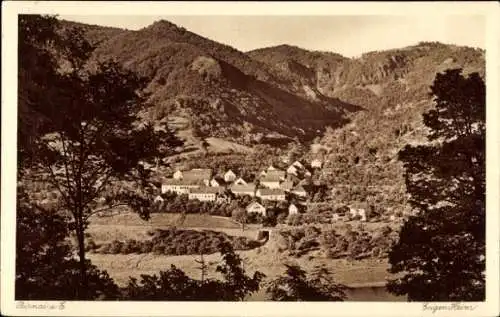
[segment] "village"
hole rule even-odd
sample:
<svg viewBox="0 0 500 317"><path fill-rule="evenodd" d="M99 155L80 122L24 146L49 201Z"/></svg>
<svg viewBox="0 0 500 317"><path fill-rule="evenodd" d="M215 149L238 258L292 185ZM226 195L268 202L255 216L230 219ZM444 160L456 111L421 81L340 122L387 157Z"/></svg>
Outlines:
<svg viewBox="0 0 500 317"><path fill-rule="evenodd" d="M318 159L314 159L309 164L297 160L291 164L284 171L272 165L261 171L253 180L240 177L230 169L221 174L214 174L213 169L203 168L194 168L190 170L176 170L171 177L162 179L161 192L153 201L157 204L163 204L167 194L172 193L179 195L187 195L189 200L197 200L201 202L230 203L232 199L247 196L252 198L245 208L247 214L255 213L265 217L267 213L265 202L271 202L287 204L288 215L296 214L305 212L309 203L310 194L305 188L313 173L319 173L324 163ZM366 213L364 209L350 208L350 216L359 216L360 221L366 221Z"/></svg>

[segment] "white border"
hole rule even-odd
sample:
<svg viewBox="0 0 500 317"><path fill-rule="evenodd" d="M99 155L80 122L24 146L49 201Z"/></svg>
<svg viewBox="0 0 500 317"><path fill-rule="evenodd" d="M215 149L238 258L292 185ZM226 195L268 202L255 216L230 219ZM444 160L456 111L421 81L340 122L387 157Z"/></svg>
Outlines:
<svg viewBox="0 0 500 317"><path fill-rule="evenodd" d="M426 315L441 316L496 316L500 310L498 305L499 291L499 255L498 251L499 231L499 183L500 175L498 166L500 149L498 140L499 126L496 122L500 117L498 91L500 87L499 77L500 43L498 32L500 25L499 5L495 2L466 2L398 3L378 2L356 3L340 2L334 3L314 2L171 2L64 2L25 1L21 2L2 2L2 156L1 194L1 315L47 316L74 316L78 315L101 316L125 315L130 316L280 316L387 316L391 315L420 316ZM210 15L421 15L483 15L487 17L487 43L486 47L487 67L487 238L487 302L477 304L475 311L424 311L421 303L366 303L356 302L334 303L289 303L257 302L234 303L138 302L65 302L65 310L29 310L17 309L14 300L15 220L16 139L17 119L17 17L18 13L35 13L77 15Z"/></svg>

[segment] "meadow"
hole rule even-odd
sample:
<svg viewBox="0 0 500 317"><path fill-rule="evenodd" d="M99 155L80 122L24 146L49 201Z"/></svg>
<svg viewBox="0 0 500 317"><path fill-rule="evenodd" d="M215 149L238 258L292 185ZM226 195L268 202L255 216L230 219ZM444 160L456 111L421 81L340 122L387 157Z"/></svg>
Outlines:
<svg viewBox="0 0 500 317"><path fill-rule="evenodd" d="M266 275L266 280L273 279L284 272L284 263L296 263L307 271L311 270L317 267L325 267L334 273L335 279L339 282L371 294L378 299L385 296L380 287L389 276L387 272L388 266L386 259L375 259L371 258L353 261L346 259L329 259L313 253L298 258L290 257L279 251L279 234L272 232L269 241L260 247L244 251L235 251L242 257L245 270L252 273L258 270ZM249 226L242 230L237 223L228 218L197 214L153 214L150 221L144 221L134 214L120 214L110 217L96 218L92 220L88 231L92 239L99 243L130 239L144 240L148 238L148 231L152 229L162 229L175 227L180 229L195 228L199 230L210 230L219 231L232 236L243 236L255 240L260 230L255 226ZM126 285L130 277L138 277L142 274L158 274L160 270L165 270L174 265L180 268L193 278L200 278L199 263L195 262L200 259L200 255L169 255L149 253L137 254L100 254L91 252L87 255L91 261L100 268L107 270L111 277L120 285ZM203 255L208 268L208 278L218 278L215 269L220 260L220 253ZM249 300L265 300L265 295L260 292L251 296ZM387 294L387 300L394 299Z"/></svg>

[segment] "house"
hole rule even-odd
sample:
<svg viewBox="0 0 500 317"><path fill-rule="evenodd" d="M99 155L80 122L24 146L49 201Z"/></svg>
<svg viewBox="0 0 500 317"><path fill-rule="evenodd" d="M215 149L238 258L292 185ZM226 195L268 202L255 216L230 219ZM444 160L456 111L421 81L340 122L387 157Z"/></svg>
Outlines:
<svg viewBox="0 0 500 317"><path fill-rule="evenodd" d="M199 183L181 179L180 180L172 178L168 178L163 181L161 188L161 193L172 192L174 192L179 195L184 194L188 194L190 189L197 188L201 187Z"/></svg>
<svg viewBox="0 0 500 317"><path fill-rule="evenodd" d="M201 188L196 188L190 189L189 194L189 199L197 199L200 201L215 201L218 195L223 193L224 189L219 187L199 187Z"/></svg>
<svg viewBox="0 0 500 317"><path fill-rule="evenodd" d="M323 164L321 160L317 159L313 159L315 160L312 160L311 165L312 168L316 168L320 169L322 168L322 164Z"/></svg>
<svg viewBox="0 0 500 317"><path fill-rule="evenodd" d="M351 218L358 216L359 216L361 221L367 221L366 214L366 213L365 209L361 208L356 208L350 207L349 213L350 213Z"/></svg>
<svg viewBox="0 0 500 317"><path fill-rule="evenodd" d="M265 177L275 177L279 179L280 180L285 180L286 176L286 172L284 171L278 170L274 170L272 171L268 171Z"/></svg>
<svg viewBox="0 0 500 317"><path fill-rule="evenodd" d="M225 186L225 180L220 177L215 177L210 180L210 186L213 187L220 187Z"/></svg>
<svg viewBox="0 0 500 317"><path fill-rule="evenodd" d="M296 160L293 164L292 162L292 166L294 166L298 169L301 170L299 169L303 169L305 168L303 164L301 162L297 161Z"/></svg>
<svg viewBox="0 0 500 317"><path fill-rule="evenodd" d="M203 182L208 187L212 178L212 170L210 169L204 169L198 168L196 169L190 169L192 170L182 172L182 179L184 180L197 182L199 181Z"/></svg>
<svg viewBox="0 0 500 317"><path fill-rule="evenodd" d="M276 188L274 189L280 188L280 178L276 176L269 176L269 172L268 175L261 179L260 182L261 185L268 188Z"/></svg>
<svg viewBox="0 0 500 317"><path fill-rule="evenodd" d="M178 170L173 174L173 178L179 180L183 178L183 174L182 171Z"/></svg>
<svg viewBox="0 0 500 317"><path fill-rule="evenodd" d="M287 192L289 192L294 186L293 182L291 181L285 181L280 184L280 188Z"/></svg>
<svg viewBox="0 0 500 317"><path fill-rule="evenodd" d="M237 178L239 179L235 180L233 184L236 185L247 185L247 182L242 178Z"/></svg>
<svg viewBox="0 0 500 317"><path fill-rule="evenodd" d="M231 183L236 180L237 176L236 175L232 170L228 170L224 175L223 177L225 182L230 183Z"/></svg>
<svg viewBox="0 0 500 317"><path fill-rule="evenodd" d="M283 163L288 164L290 161L290 159L288 155L282 155L284 156L280 156L282 157L280 158Z"/></svg>
<svg viewBox="0 0 500 317"><path fill-rule="evenodd" d="M299 212L299 211L298 207L294 204L290 204L289 208L288 209L288 213L289 215L294 214L298 214Z"/></svg>
<svg viewBox="0 0 500 317"><path fill-rule="evenodd" d="M295 184L299 183L301 180L300 178L295 175L289 174L287 174L285 180L286 181L290 181Z"/></svg>
<svg viewBox="0 0 500 317"><path fill-rule="evenodd" d="M312 175L312 173L308 170L306 169L304 172L304 176L307 177L311 177Z"/></svg>
<svg viewBox="0 0 500 317"><path fill-rule="evenodd" d="M262 188L257 190L257 196L264 200L279 201L285 201L286 197L285 191L281 189L272 189Z"/></svg>
<svg viewBox="0 0 500 317"><path fill-rule="evenodd" d="M271 171L278 170L272 165L270 165L267 169L267 171Z"/></svg>
<svg viewBox="0 0 500 317"><path fill-rule="evenodd" d="M302 197L306 197L307 195L307 193L302 185L299 185L297 186L291 190L291 194L292 193L298 196Z"/></svg>
<svg viewBox="0 0 500 317"><path fill-rule="evenodd" d="M246 208L247 213L256 213L266 216L266 208L262 205L257 202L251 202Z"/></svg>
<svg viewBox="0 0 500 317"><path fill-rule="evenodd" d="M290 165L287 169L286 171L287 175L292 175L297 176L299 171L299 170L296 166L292 165Z"/></svg>
<svg viewBox="0 0 500 317"><path fill-rule="evenodd" d="M160 204L164 202L164 200L162 196L160 195L159 195L155 197L154 202L156 204Z"/></svg>
<svg viewBox="0 0 500 317"><path fill-rule="evenodd" d="M251 183L244 185L237 185L233 184L230 188L230 189L235 195L240 196L244 195L255 196L255 192L256 188L255 184Z"/></svg>

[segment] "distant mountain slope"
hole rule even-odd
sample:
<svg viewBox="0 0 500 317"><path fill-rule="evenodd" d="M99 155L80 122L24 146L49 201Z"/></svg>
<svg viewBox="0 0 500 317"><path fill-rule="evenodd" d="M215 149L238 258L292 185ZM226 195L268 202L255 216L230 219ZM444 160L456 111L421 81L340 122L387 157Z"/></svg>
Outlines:
<svg viewBox="0 0 500 317"><path fill-rule="evenodd" d="M251 57L273 68L283 76L298 85L306 81L318 91L327 96L339 99L347 103L361 106L364 110L353 114L351 123L335 130L329 128L310 153L310 157L321 156L327 161L320 178L333 188L332 199L337 202L348 203L355 201L375 201L377 206L395 206L402 209L405 198L404 189L403 169L397 158L397 153L405 144L425 142L425 131L421 114L432 106L432 101L429 88L438 72L451 68L463 68L464 73L479 72L484 78L485 70L484 50L437 43L422 42L417 45L398 49L363 54L360 58L348 59L336 54L321 52L312 52L289 45L283 45L251 51L247 53ZM300 76L297 69L306 69ZM282 65L294 65L287 68Z"/></svg>
<svg viewBox="0 0 500 317"><path fill-rule="evenodd" d="M150 101L152 105L147 114L151 120L164 120L166 115L188 118L189 122L184 133L190 138L217 137L228 139L249 145L260 142L272 137L307 140L319 135L327 125L337 127L347 122L346 115L360 108L323 95L312 88L295 87L292 81L276 72L270 67L233 48L202 37L166 21L160 21L138 31L127 31L83 25L91 42L98 44L94 56L99 59L112 58L138 73L151 79L148 90L151 94Z"/></svg>

